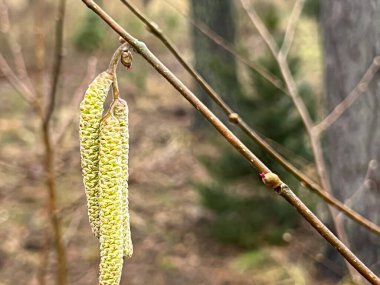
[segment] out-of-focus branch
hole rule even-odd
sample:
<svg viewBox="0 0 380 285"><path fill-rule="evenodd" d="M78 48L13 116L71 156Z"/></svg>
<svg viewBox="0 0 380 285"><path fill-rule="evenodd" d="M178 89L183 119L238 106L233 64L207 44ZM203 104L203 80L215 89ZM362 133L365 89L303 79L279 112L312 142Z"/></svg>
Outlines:
<svg viewBox="0 0 380 285"><path fill-rule="evenodd" d="M45 35L44 31L45 23L45 9L44 0L36 0L34 4L34 41L35 63L36 75L35 80L36 100L43 110L44 102L44 80L45 58Z"/></svg>
<svg viewBox="0 0 380 285"><path fill-rule="evenodd" d="M54 145L60 145L67 131L73 122L75 117L77 114L77 107L81 100L90 80L95 77L96 68L97 62L97 57L90 57L88 60L87 72L82 82L79 86L75 91L70 103L69 104L69 108L70 112L67 116L65 121L62 122L60 130L57 131L57 134L54 139Z"/></svg>
<svg viewBox="0 0 380 285"><path fill-rule="evenodd" d="M63 52L63 32L64 26L65 10L66 0L59 0L58 15L56 19L55 34L55 42L54 57L54 61L52 73L53 74L52 81L52 85L48 99L47 109L44 120L44 124L49 124L50 119L54 109L55 101L61 68L62 64Z"/></svg>
<svg viewBox="0 0 380 285"><path fill-rule="evenodd" d="M11 22L9 18L8 8L4 1L0 0L0 31L3 33L7 40L15 62L17 72L20 80L26 84L33 94L35 94L34 88L27 71L23 55L21 51L21 48L15 37L11 32Z"/></svg>
<svg viewBox="0 0 380 285"><path fill-rule="evenodd" d="M318 135L324 131L332 125L360 96L368 90L368 85L373 79L375 75L378 71L380 67L380 56L376 56L373 60L371 64L359 82L346 98L339 103L332 111L332 112L325 117L321 122L314 126L313 131Z"/></svg>
<svg viewBox="0 0 380 285"><path fill-rule="evenodd" d="M234 46L227 42L221 37L212 30L205 24L199 21L194 20L193 18L179 10L179 9L166 1L167 4L171 6L174 10L182 16L192 25L207 37L215 43L227 51L232 55L239 61L254 71L259 75L265 79L275 87L286 94L288 94L288 92L284 87L280 79L268 71L262 66L258 64L251 61L243 56Z"/></svg>
<svg viewBox="0 0 380 285"><path fill-rule="evenodd" d="M1 53L0 54L0 69L7 80L10 84L21 96L25 101L32 105L33 105L34 98L33 100L34 95L33 92L22 82L12 70L9 66L7 62Z"/></svg>
<svg viewBox="0 0 380 285"><path fill-rule="evenodd" d="M246 0L240 0L241 3L244 10L245 10L251 21L268 47L272 54L276 57L279 52L279 50L275 41L266 27L259 17L254 9L249 9L249 5L250 3Z"/></svg>
<svg viewBox="0 0 380 285"><path fill-rule="evenodd" d="M63 38L63 34L66 0L60 0L58 4L58 13L56 21L54 58L52 83L52 87L50 91L46 112L42 120L42 124L41 128L43 137L43 141L45 149L45 158L44 163L45 167L45 171L47 175L46 180L46 184L48 192L48 210L53 230L53 243L55 248L57 261L57 285L67 285L67 267L66 252L62 234L62 229L59 218L57 214L57 202L56 195L57 191L56 184L56 175L54 161L55 153L52 141L50 129L49 125L54 109L56 95L59 77L60 75L62 60Z"/></svg>
<svg viewBox="0 0 380 285"><path fill-rule="evenodd" d="M268 47L276 61L279 67L289 93L300 115L308 133L312 132L311 131L312 125L312 121L306 107L303 102L298 93L298 90L296 84L287 64L286 57L280 52L278 47L275 41L254 9L249 9L249 4L247 0L240 0L243 8L246 12L250 19L253 24L258 31L261 37Z"/></svg>
<svg viewBox="0 0 380 285"><path fill-rule="evenodd" d="M269 173L270 169L257 158L230 130L202 103L175 75L148 49L146 45L135 38L126 31L112 18L92 0L82 0L85 4L97 14L116 32L125 40L150 64L185 98L208 120L233 147L250 162L250 164L260 172ZM294 207L298 210L301 215L331 244L366 278L371 282L379 284L380 282L379 278L356 257L342 242L331 233L328 229L295 195L285 183L281 182L280 186L276 186L276 191Z"/></svg>
<svg viewBox="0 0 380 285"><path fill-rule="evenodd" d="M323 191L320 186L305 175L298 169L290 163L276 151L263 139L237 114L231 108L218 94L191 65L188 64L179 53L176 47L171 42L159 26L156 24L140 11L129 1L121 0L147 27L150 32L163 42L163 43L172 53L181 64L192 76L215 103L217 103L228 117L231 122L238 125L250 138L258 144L274 159L278 162L308 188L323 199L326 202L332 205L349 217L373 232L380 235L380 227L365 218L348 207L331 195Z"/></svg>
<svg viewBox="0 0 380 285"><path fill-rule="evenodd" d="M295 4L294 5L291 15L289 19L284 38L282 45L280 49L280 53L286 58L288 54L292 44L294 38L295 32L300 16L302 12L305 1L306 0L297 0Z"/></svg>

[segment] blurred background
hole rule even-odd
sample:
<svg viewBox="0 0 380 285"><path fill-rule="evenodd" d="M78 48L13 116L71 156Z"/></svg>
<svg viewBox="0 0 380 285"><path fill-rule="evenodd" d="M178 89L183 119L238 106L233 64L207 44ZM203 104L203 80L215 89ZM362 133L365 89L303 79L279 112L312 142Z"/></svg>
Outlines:
<svg viewBox="0 0 380 285"><path fill-rule="evenodd" d="M132 70L119 67L118 74L121 96L129 103L130 151L130 209L134 256L124 263L122 284L352 284L345 263L335 252L298 214L291 206L264 186L258 174L250 166L179 93L139 56L135 54ZM119 45L118 36L80 1L67 0L63 31L62 63L59 79L55 81L58 0L0 0L0 204L0 285L21 284L97 284L99 249L88 222L86 202L80 166L78 129L79 105L86 88L96 75L105 70L114 51ZM133 4L160 26L187 62L192 64L197 70L234 110L275 149L315 181L318 177L308 135L291 99L282 88L278 88L255 71L259 67L273 75L284 85L278 65L250 20L240 1L218 0L133 0ZM319 122L356 86L380 50L378 23L380 5L351 0L327 1L319 6L319 0L306 0L296 26L294 39L287 60L301 96L313 121ZM362 96L326 132L321 139L332 190L337 198L376 223L380 223L379 196L380 175L376 165L380 156L379 105L380 99L377 74L362 90ZM311 193L232 124L168 51L120 1L98 1L97 2L129 32L142 41L275 172L294 189L299 196L334 231L333 223L326 206L318 197ZM296 1L253 0L248 3L258 14L277 44L281 46ZM380 241L378 236L340 216L350 247L375 272L380 273ZM57 283L57 244L65 253L67 264L67 282ZM49 124L39 115L51 105L55 107Z"/></svg>

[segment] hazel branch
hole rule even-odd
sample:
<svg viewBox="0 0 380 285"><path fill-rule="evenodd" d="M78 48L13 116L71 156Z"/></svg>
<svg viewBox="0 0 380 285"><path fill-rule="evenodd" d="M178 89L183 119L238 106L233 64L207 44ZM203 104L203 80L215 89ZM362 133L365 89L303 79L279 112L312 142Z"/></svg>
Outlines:
<svg viewBox="0 0 380 285"><path fill-rule="evenodd" d="M275 150L250 127L221 97L204 79L191 65L186 62L172 42L167 37L160 27L140 11L131 3L125 0L121 0L147 27L149 31L161 41L181 64L198 83L206 93L224 112L232 123L236 124L244 132L256 143L262 147L270 156L278 162L308 188L328 203L335 207L347 216L376 234L380 235L380 227L370 221L344 204L328 193L322 190L320 186L305 175ZM302 0L298 2L304 2Z"/></svg>
<svg viewBox="0 0 380 285"><path fill-rule="evenodd" d="M130 44L134 49L138 53L150 64L186 99L208 120L233 147L250 162L250 164L260 172L267 173L271 172L268 167L264 164L226 127L199 99L162 63L158 59L147 47L146 45L135 38L126 31L112 18L92 0L81 0L100 17L116 32ZM365 278L371 282L379 284L380 282L379 278L368 268L340 241L331 233L328 229L294 194L285 184L282 184L280 194L283 197L298 210L301 214L322 236L336 248Z"/></svg>

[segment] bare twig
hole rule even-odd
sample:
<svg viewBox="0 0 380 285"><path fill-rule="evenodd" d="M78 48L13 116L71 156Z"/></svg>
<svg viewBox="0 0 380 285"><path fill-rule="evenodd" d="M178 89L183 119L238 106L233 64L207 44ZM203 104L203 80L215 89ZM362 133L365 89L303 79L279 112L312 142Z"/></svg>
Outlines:
<svg viewBox="0 0 380 285"><path fill-rule="evenodd" d="M254 9L250 9L248 0L240 0L241 3L243 8L246 12L252 22L259 33L261 37L264 41L275 58L279 52L279 50L275 41L259 17Z"/></svg>
<svg viewBox="0 0 380 285"><path fill-rule="evenodd" d="M288 19L288 24L286 30L283 42L281 47L280 52L286 58L288 54L292 44L294 38L296 27L303 9L304 4L306 0L296 0L296 4L295 2L289 21Z"/></svg>
<svg viewBox="0 0 380 285"><path fill-rule="evenodd" d="M144 43L139 41L127 32L112 18L92 0L82 0L86 5L96 13L116 32L123 38L149 63L185 98L216 128L225 139L249 161L251 165L260 172L268 173L270 170L211 112L168 68L160 62L154 54L148 49ZM379 278L356 257L344 244L331 233L328 229L295 195L286 184L281 183L281 186L276 188L280 195L289 202L292 206L296 208L303 217L329 242L368 280L376 284L380 284Z"/></svg>
<svg viewBox="0 0 380 285"><path fill-rule="evenodd" d="M313 130L317 135L324 131L332 125L351 105L359 98L361 94L365 93L368 89L369 84L373 79L380 67L380 56L376 56L373 60L371 64L355 88L351 91L349 95L336 106L331 113L326 116L322 121L315 126Z"/></svg>
<svg viewBox="0 0 380 285"><path fill-rule="evenodd" d="M54 108L55 101L62 60L63 36L63 32L66 0L60 0L58 6L58 14L56 22L56 27L55 34L56 40L54 54L53 77L53 81L48 102L46 113L42 121L42 126L41 126L43 137L43 141L45 149L45 169L47 176L46 181L48 192L48 205L49 217L50 217L53 230L53 243L55 248L57 261L57 284L62 285L67 284L67 268L66 253L64 243L62 239L62 230L59 218L57 214L56 183L56 176L54 164L54 159L55 153L52 145L49 125Z"/></svg>
<svg viewBox="0 0 380 285"><path fill-rule="evenodd" d="M0 23L0 30L5 36L8 42L8 44L12 53L16 67L17 72L19 77L21 81L25 82L25 83L32 92L35 93L34 88L27 71L23 55L21 51L21 47L15 38L14 34L11 33L11 22L9 18L8 8L4 1L0 0L0 16L1 14Z"/></svg>
<svg viewBox="0 0 380 285"><path fill-rule="evenodd" d="M194 20L193 18L186 14L181 11L170 3L166 2L169 5L178 13L184 17L191 24L211 40L218 45L227 51L232 55L239 61L254 71L259 75L265 79L275 87L286 94L288 94L282 83L280 79L268 71L262 66L258 64L251 61L243 56L234 46L227 42L221 37L212 30L205 24L199 21ZM122 3L128 3L126 0Z"/></svg>
<svg viewBox="0 0 380 285"><path fill-rule="evenodd" d="M52 81L52 85L48 99L47 109L44 120L45 124L49 124L50 119L54 108L59 78L61 71L63 52L63 37L64 21L66 0L59 0L58 15L56 19L55 40L54 61L52 73L53 74Z"/></svg>
<svg viewBox="0 0 380 285"><path fill-rule="evenodd" d="M12 70L9 66L7 62L1 53L0 54L0 69L7 80L14 89L21 95L24 100L30 104L32 104L34 100L33 99L33 93L17 76Z"/></svg>
<svg viewBox="0 0 380 285"><path fill-rule="evenodd" d="M76 90L69 104L70 106L70 112L67 116L65 121L62 124L61 128L57 131L57 135L54 139L54 145L60 145L67 131L73 122L77 113L77 107L81 100L90 80L95 77L96 68L97 62L97 57L90 57L88 63L87 72L82 82Z"/></svg>
<svg viewBox="0 0 380 285"><path fill-rule="evenodd" d="M45 10L44 0L36 0L34 4L34 41L35 49L34 47L35 55L35 62L36 76L35 80L36 100L37 104L41 106L41 111L42 109L41 115L43 115L43 110L42 106L44 106L44 79L45 57L45 36L44 32L45 22L45 17L44 8Z"/></svg>
<svg viewBox="0 0 380 285"><path fill-rule="evenodd" d="M236 124L254 141L258 144L274 159L278 162L298 179L308 188L327 202L341 211L346 215L375 233L380 234L380 227L368 220L342 203L331 195L323 191L320 186L305 175L298 169L290 163L282 156L277 152L264 140L236 113L230 107L207 82L203 79L201 75L197 73L195 69L185 61L176 48L167 37L157 24L153 23L150 19L141 12L131 3L125 0L121 0L147 27L150 32L163 42L163 43L172 53L175 57L199 84L212 100L217 103L228 117L232 123Z"/></svg>

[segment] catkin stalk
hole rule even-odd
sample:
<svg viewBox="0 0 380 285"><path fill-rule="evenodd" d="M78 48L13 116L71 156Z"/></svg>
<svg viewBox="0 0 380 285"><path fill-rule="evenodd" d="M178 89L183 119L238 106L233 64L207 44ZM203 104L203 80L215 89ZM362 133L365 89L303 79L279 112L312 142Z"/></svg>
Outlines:
<svg viewBox="0 0 380 285"><path fill-rule="evenodd" d="M128 192L128 175L129 177L128 168L129 142L128 117L128 107L127 102L121 99L116 100L114 106L114 114L120 123L121 139L122 152L121 159L123 176L122 174L121 188L123 200L123 256L127 258L131 257L133 253L133 247L130 228L130 217L129 213Z"/></svg>
<svg viewBox="0 0 380 285"><path fill-rule="evenodd" d="M123 259L123 199L120 184L123 174L122 167L121 130L119 122L114 116L110 115L101 121L100 132L100 139L99 182L99 195L100 217L100 268L99 285L119 285L122 271Z"/></svg>
<svg viewBox="0 0 380 285"><path fill-rule="evenodd" d="M99 214L98 191L99 150L99 129L103 111L103 104L106 98L112 83L112 76L106 72L101 72L89 86L80 105L80 142L81 162L83 178L87 200L89 221L93 232L96 237L99 238Z"/></svg>

